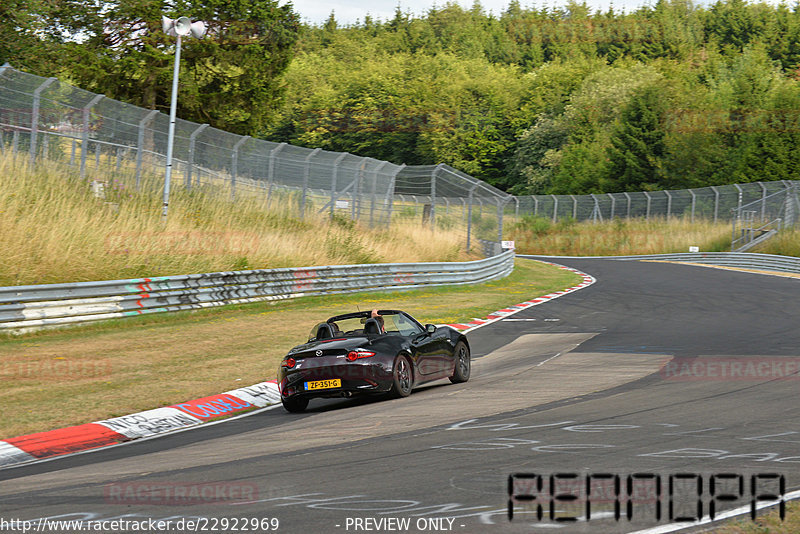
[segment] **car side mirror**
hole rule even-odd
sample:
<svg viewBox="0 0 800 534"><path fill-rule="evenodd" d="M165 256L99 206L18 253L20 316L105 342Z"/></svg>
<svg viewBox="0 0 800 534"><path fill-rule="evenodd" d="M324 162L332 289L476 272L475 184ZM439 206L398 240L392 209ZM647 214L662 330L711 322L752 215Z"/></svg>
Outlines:
<svg viewBox="0 0 800 534"><path fill-rule="evenodd" d="M426 324L425 327L427 333L429 334L433 334L436 330L437 329L436 325L432 324Z"/></svg>

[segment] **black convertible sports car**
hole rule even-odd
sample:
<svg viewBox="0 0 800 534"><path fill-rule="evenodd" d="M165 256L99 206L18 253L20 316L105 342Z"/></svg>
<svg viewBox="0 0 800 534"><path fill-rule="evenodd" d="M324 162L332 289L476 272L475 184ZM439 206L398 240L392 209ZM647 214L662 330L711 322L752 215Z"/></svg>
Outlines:
<svg viewBox="0 0 800 534"><path fill-rule="evenodd" d="M350 397L357 394L385 394L391 397L406 397L416 385L447 377L454 383L465 382L469 379L471 366L469 345L464 335L447 326L422 325L405 312L394 310L379 310L377 318L369 311L350 313L336 316L314 326L306 343L291 349L282 361L278 374L278 383L283 405L289 412L302 412L307 406L310 399L321 397Z"/></svg>

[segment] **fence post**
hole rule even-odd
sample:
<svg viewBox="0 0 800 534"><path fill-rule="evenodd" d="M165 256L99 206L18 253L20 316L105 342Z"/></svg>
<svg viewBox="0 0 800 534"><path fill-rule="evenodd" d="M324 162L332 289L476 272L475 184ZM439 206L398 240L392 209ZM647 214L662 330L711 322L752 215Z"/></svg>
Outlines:
<svg viewBox="0 0 800 534"><path fill-rule="evenodd" d="M761 187L762 191L762 204L761 221L763 222L765 218L766 201L767 191L766 187L763 185L764 184L760 181L756 183Z"/></svg>
<svg viewBox="0 0 800 534"><path fill-rule="evenodd" d="M374 214L376 199L376 194L377 180L379 172L383 167L390 162L384 161L373 171L372 189L371 194L369 224L371 228L374 223Z"/></svg>
<svg viewBox="0 0 800 534"><path fill-rule="evenodd" d="M136 189L139 190L140 186L142 169L144 146L144 135L146 124L152 120L159 112L156 110L152 110L144 117L139 121L138 130L137 153L136 161L135 182ZM86 145L84 144L84 148L82 151L82 173L83 171L84 163L83 154Z"/></svg>
<svg viewBox="0 0 800 534"><path fill-rule="evenodd" d="M441 168L442 164L438 164L433 171L431 177L431 185L430 190L431 202L430 217L431 229L434 230L435 228L436 206L436 179L437 173Z"/></svg>
<svg viewBox="0 0 800 534"><path fill-rule="evenodd" d="M466 247L467 253L470 249L470 246L472 218L472 214L473 200L474 192L478 185L474 184L472 188L469 189L468 196L468 201L467 222L468 220L467 229L467 242Z"/></svg>
<svg viewBox="0 0 800 534"><path fill-rule="evenodd" d="M498 197L497 200L497 206L498 228L498 243L502 242L503 232L503 226L504 206L505 202L502 201L505 200Z"/></svg>
<svg viewBox="0 0 800 534"><path fill-rule="evenodd" d="M737 184L733 184L736 188L738 192L738 198L737 209L741 210L743 197L743 191L739 185Z"/></svg>
<svg viewBox="0 0 800 534"><path fill-rule="evenodd" d="M271 197L271 193L274 181L274 176L275 156L288 144L284 142L285 143L281 143L270 151L269 159L268 172L267 204L267 210L269 207Z"/></svg>
<svg viewBox="0 0 800 534"><path fill-rule="evenodd" d="M333 163L333 169L331 181L331 188L330 211L330 218L333 219L335 212L336 194L338 174L338 167L340 162L349 154L345 152L340 155Z"/></svg>
<svg viewBox="0 0 800 534"><path fill-rule="evenodd" d="M310 172L311 160L315 155L321 151L321 148L317 148L312 150L304 160L305 164L303 179L303 184L300 207L300 218L303 219L304 217L308 184L310 176Z"/></svg>
<svg viewBox="0 0 800 534"><path fill-rule="evenodd" d="M232 150L231 180L231 201L235 201L235 193L236 183L238 171L238 162L239 150L244 143L251 138L249 135L247 136L243 136L234 146Z"/></svg>
<svg viewBox="0 0 800 534"><path fill-rule="evenodd" d="M647 200L646 218L649 222L649 219L651 211L651 197L649 193L650 192L645 191L644 194Z"/></svg>
<svg viewBox="0 0 800 534"><path fill-rule="evenodd" d="M558 199L555 195L551 195L554 200L553 216L552 220L553 224L557 222L557 217Z"/></svg>
<svg viewBox="0 0 800 534"><path fill-rule="evenodd" d="M361 184L363 176L363 173L367 163L368 157L363 157L355 182L355 186L351 195L352 200L351 203L351 220L355 220L360 219L360 198ZM357 200L359 204L358 209L356 205Z"/></svg>
<svg viewBox="0 0 800 534"><path fill-rule="evenodd" d="M607 193L611 200L611 206L610 219L614 220L615 210L615 198L612 193Z"/></svg>
<svg viewBox="0 0 800 534"><path fill-rule="evenodd" d="M399 174L406 165L402 163L392 175L390 182L386 195L388 203L387 210L387 220L386 225L388 229L391 224L391 219L393 207L393 200L395 187L396 183L396 179Z"/></svg>
<svg viewBox="0 0 800 534"><path fill-rule="evenodd" d="M189 145L186 170L185 173L185 186L187 190L191 190L192 174L196 142L197 137L210 125L206 124L202 124L191 133L189 140Z"/></svg>
<svg viewBox="0 0 800 534"><path fill-rule="evenodd" d="M105 96L103 95L95 95L89 103L82 109L83 119L82 144L81 157L80 174L81 178L85 178L86 172L86 159L88 151L89 131L89 120L91 108Z"/></svg>
<svg viewBox="0 0 800 534"><path fill-rule="evenodd" d="M33 101L30 134L30 165L32 168L35 164L36 152L36 139L38 131L38 126L41 92L51 84L56 81L56 78L52 77L47 79L34 90L33 95Z"/></svg>
<svg viewBox="0 0 800 534"><path fill-rule="evenodd" d="M10 63L7 62L0 66L0 76L3 76L5 72L8 68L12 68L10 64Z"/></svg>
<svg viewBox="0 0 800 534"><path fill-rule="evenodd" d="M715 197L714 218L714 223L717 223L718 219L719 197L719 191L718 191L716 186L711 186L712 191L715 193Z"/></svg>
<svg viewBox="0 0 800 534"><path fill-rule="evenodd" d="M622 193L624 194L627 200L627 213L626 218L629 219L631 218L631 199L630 194L626 192Z"/></svg>
<svg viewBox="0 0 800 534"><path fill-rule="evenodd" d="M577 221L577 200L575 196L576 195L570 195L573 201L573 211L572 218Z"/></svg>
<svg viewBox="0 0 800 534"><path fill-rule="evenodd" d="M691 222L693 223L695 219L696 194L694 193L693 189L689 189L689 191L692 197L691 208Z"/></svg>
<svg viewBox="0 0 800 534"><path fill-rule="evenodd" d="M535 217L538 216L538 196L536 195L532 195L532 198L534 202L534 215Z"/></svg>

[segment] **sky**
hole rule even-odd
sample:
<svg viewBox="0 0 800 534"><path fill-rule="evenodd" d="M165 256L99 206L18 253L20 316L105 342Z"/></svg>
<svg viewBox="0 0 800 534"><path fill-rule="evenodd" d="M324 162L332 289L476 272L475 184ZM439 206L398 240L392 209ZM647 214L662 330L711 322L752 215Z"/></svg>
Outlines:
<svg viewBox="0 0 800 534"><path fill-rule="evenodd" d="M375 19L387 20L393 17L398 4L404 12L408 11L417 16L424 15L433 5L444 6L448 0L372 0L368 3L361 0L336 0L332 2L321 0L292 0L294 10L300 14L302 20L314 24L322 24L329 16L332 10L335 14L336 21L342 24L352 24L358 21L363 21L366 14L370 15ZM612 4L616 11L631 11L639 6L655 4L655 0L586 0L587 5L594 10L598 9L605 11ZM499 16L506 8L509 0L481 0L481 4L486 12ZM524 7L562 7L567 3L563 0L540 0L536 2L521 0L520 4ZM458 0L461 6L468 9L472 6L472 0Z"/></svg>

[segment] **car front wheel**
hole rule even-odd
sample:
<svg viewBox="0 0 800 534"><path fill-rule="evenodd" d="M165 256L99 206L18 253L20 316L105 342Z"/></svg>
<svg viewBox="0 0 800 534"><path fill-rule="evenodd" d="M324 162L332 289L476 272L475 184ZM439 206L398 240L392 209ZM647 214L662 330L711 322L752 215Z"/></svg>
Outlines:
<svg viewBox="0 0 800 534"><path fill-rule="evenodd" d="M456 345L454 351L455 363L453 375L449 378L452 383L461 383L469 381L471 370L470 352L468 346L463 341L459 341Z"/></svg>

